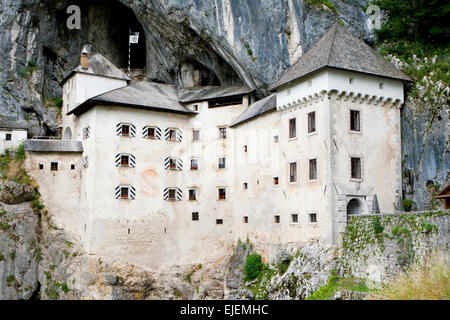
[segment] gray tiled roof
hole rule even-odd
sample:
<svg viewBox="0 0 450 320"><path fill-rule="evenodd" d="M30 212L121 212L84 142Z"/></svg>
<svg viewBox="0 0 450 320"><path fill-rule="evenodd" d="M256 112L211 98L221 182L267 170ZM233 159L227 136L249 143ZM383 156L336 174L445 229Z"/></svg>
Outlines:
<svg viewBox="0 0 450 320"><path fill-rule="evenodd" d="M28 128L28 124L26 120L0 120L0 129L20 129L27 130Z"/></svg>
<svg viewBox="0 0 450 320"><path fill-rule="evenodd" d="M197 102L212 99L225 97L242 95L250 93L254 91L254 89L249 88L243 84L236 84L238 85L220 86L209 86L197 87L186 89L181 89L178 94L178 100L183 103Z"/></svg>
<svg viewBox="0 0 450 320"><path fill-rule="evenodd" d="M72 110L67 114L80 114L97 105L106 105L131 107L143 109L165 111L188 114L195 113L185 107L178 102L175 88L171 85L158 83L147 81L142 81L129 86L113 90L95 97L89 99Z"/></svg>
<svg viewBox="0 0 450 320"><path fill-rule="evenodd" d="M240 115L230 124L230 127L235 126L249 120L273 110L276 110L276 94L273 94L252 104Z"/></svg>
<svg viewBox="0 0 450 320"><path fill-rule="evenodd" d="M275 89L323 68L329 67L354 71L386 77L402 80L410 80L409 77L384 58L362 40L356 37L352 34L343 26L336 22L313 47L300 58L297 62L284 72L278 80L272 85L271 90Z"/></svg>
<svg viewBox="0 0 450 320"><path fill-rule="evenodd" d="M121 79L126 80L130 80L125 73L124 73L107 59L102 55L97 53L90 57L89 56L88 65L88 69L84 70L80 65L72 71L61 81L60 85L62 85L75 73L80 73L98 75L113 78Z"/></svg>
<svg viewBox="0 0 450 320"><path fill-rule="evenodd" d="M24 146L25 151L42 152L61 152L82 153L83 151L82 141L76 141L54 140L38 140L30 139L25 141Z"/></svg>

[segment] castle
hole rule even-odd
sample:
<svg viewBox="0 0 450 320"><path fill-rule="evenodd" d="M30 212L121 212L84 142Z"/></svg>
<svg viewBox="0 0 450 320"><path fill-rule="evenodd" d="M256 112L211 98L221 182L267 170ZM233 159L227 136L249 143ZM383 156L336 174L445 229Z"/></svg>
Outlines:
<svg viewBox="0 0 450 320"><path fill-rule="evenodd" d="M322 38L275 82L269 96L257 101L254 89L242 85L177 88L172 85L146 81L131 84L128 76L99 54L91 55L83 49L80 65L63 80L62 140L30 139L25 142L27 172L39 183L42 199L57 223L82 242L86 252L156 269L170 266L219 261L241 239L258 244L265 259L271 259L277 247L318 239L338 244L350 215L398 210L401 199L401 162L400 107L404 100L404 82L410 79L337 22Z"/></svg>

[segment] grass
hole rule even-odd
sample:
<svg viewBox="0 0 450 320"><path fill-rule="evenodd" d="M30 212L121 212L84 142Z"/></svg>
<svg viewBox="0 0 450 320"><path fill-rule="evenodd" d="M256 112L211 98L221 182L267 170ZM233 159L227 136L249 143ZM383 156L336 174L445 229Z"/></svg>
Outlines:
<svg viewBox="0 0 450 320"><path fill-rule="evenodd" d="M383 285L380 289L376 290L370 294L369 299L382 300L450 300L450 267L447 252L435 252L429 256L420 264L415 264L408 270L398 275L396 279L389 283Z"/></svg>
<svg viewBox="0 0 450 320"><path fill-rule="evenodd" d="M327 285L321 287L305 300L332 300L336 293L337 292L343 290L347 290L357 292L370 292L364 281L354 278L341 278L337 276L333 275L329 279Z"/></svg>
<svg viewBox="0 0 450 320"><path fill-rule="evenodd" d="M11 156L10 150L5 150L4 154L0 156L0 172L3 180L8 180L26 184L34 187L38 187L36 183L33 179L29 177L24 167L25 153L23 143L17 149L14 157Z"/></svg>

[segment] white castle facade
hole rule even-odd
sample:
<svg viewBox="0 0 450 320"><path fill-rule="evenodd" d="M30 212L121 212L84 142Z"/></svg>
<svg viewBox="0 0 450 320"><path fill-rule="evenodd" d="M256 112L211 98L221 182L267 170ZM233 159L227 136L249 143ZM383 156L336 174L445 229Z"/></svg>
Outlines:
<svg viewBox="0 0 450 320"><path fill-rule="evenodd" d="M401 199L401 164L400 107L403 102L403 84L407 77L337 23L325 34L323 38L274 84L271 95L256 102L255 91L242 85L178 89L171 85L146 81L130 84L128 77L98 53L91 57L83 50L80 66L63 81L62 140L29 139L25 143L27 170L39 185L42 199L57 223L82 242L86 252L154 269L172 266L220 261L239 240L257 243L265 260L273 258L274 248L319 239L338 244L346 226L348 215L398 210Z"/></svg>

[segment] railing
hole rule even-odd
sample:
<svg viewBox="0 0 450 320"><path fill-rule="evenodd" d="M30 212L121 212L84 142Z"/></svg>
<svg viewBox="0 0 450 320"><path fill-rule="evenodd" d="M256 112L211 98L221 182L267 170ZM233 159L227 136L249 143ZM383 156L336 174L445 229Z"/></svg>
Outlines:
<svg viewBox="0 0 450 320"><path fill-rule="evenodd" d="M59 137L49 136L35 136L31 138L33 139L31 140L60 140L60 138Z"/></svg>

